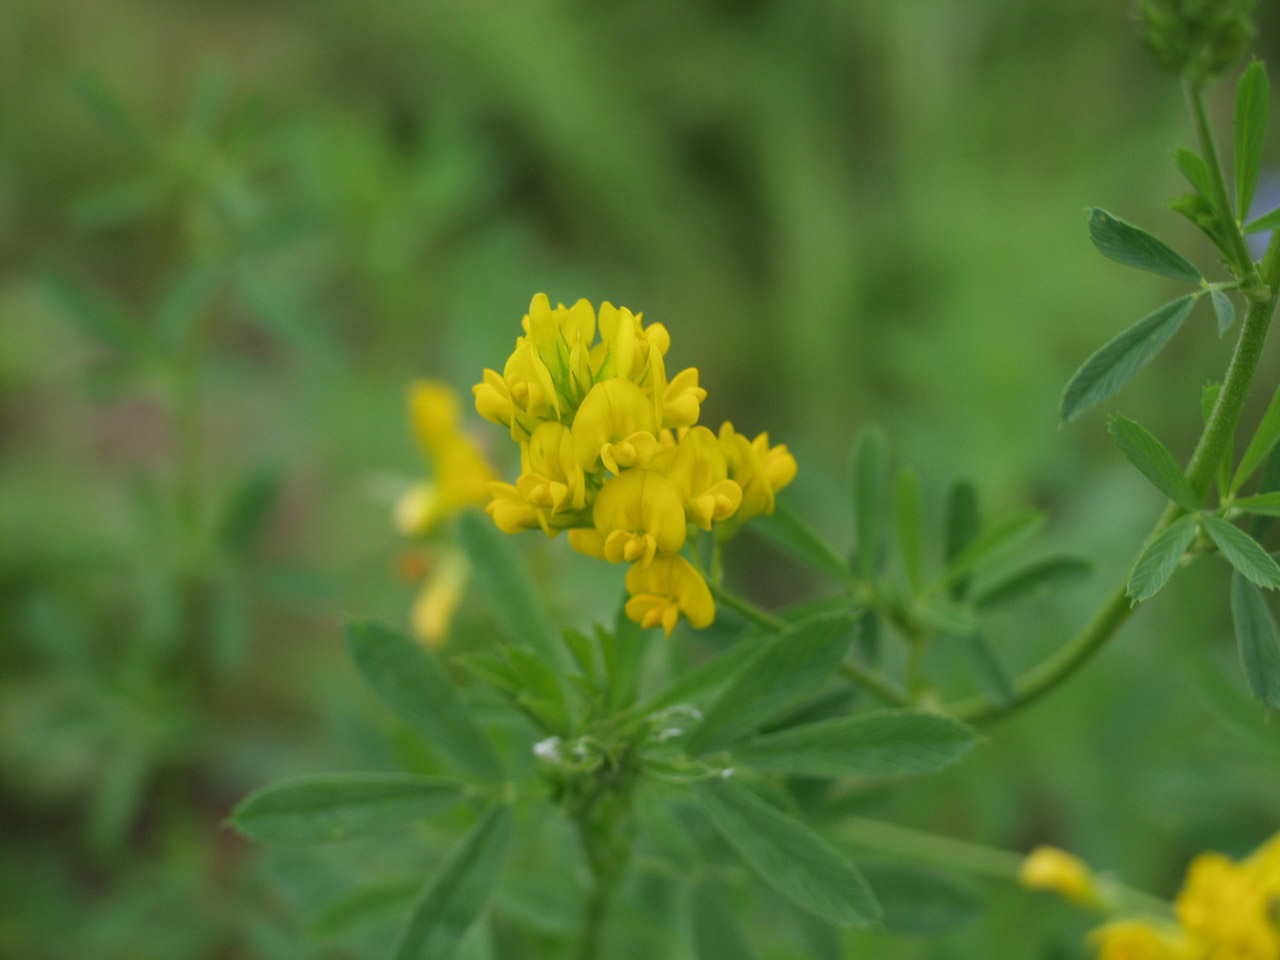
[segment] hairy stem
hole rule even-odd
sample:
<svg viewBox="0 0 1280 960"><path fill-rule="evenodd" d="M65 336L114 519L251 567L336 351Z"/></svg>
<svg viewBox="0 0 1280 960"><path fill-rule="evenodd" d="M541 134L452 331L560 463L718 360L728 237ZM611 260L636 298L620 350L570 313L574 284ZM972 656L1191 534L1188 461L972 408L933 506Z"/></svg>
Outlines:
<svg viewBox="0 0 1280 960"><path fill-rule="evenodd" d="M1275 232L1262 262L1262 280L1271 291L1265 301L1251 301L1216 403L1185 471L1195 492L1203 498L1210 485L1217 468L1234 437L1248 393L1260 361L1265 340L1277 306L1280 283L1280 231ZM959 702L947 708L952 715L971 723L986 723L1013 712L1057 687L1104 646L1129 616L1133 608L1127 596L1127 574L1108 595L1102 605L1075 636L1047 660L1017 680L1014 699L1002 704L990 704L977 699ZM1149 543L1185 511L1174 504L1169 504L1144 543ZM1217 170L1217 180L1222 180L1215 153L1210 166Z"/></svg>

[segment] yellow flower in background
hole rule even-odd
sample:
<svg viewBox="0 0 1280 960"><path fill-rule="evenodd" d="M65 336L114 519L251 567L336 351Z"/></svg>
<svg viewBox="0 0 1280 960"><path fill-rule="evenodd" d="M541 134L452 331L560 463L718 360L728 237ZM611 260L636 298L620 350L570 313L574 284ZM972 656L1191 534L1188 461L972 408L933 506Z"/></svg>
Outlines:
<svg viewBox="0 0 1280 960"><path fill-rule="evenodd" d="M1176 932L1172 932L1142 921L1118 921L1099 928L1091 934L1090 939L1098 948L1097 960L1189 960L1194 955L1187 952L1187 947Z"/></svg>
<svg viewBox="0 0 1280 960"><path fill-rule="evenodd" d="M411 486L394 505L393 520L396 530L406 536L423 536L435 532L439 526L467 507L486 503L496 475L475 443L460 428L460 407L457 395L444 383L433 380L418 380L409 389L409 415L413 433L432 469L435 479ZM465 557L456 549L443 544L432 546L434 556L414 578L424 580L410 616L415 636L432 647L442 645L470 574Z"/></svg>
<svg viewBox="0 0 1280 960"><path fill-rule="evenodd" d="M695 367L668 378L666 362L671 336L663 324L644 324L642 314L604 302L596 312L587 301L555 306L542 293L533 296L514 350L500 374L488 368L473 390L480 415L507 428L521 448L521 474L513 483L489 481L487 511L501 531L512 533L538 528L551 537L566 529L573 549L611 562L633 564L625 580L631 597L625 608L629 617L647 627L661 625L668 635L682 614L695 628L711 624L715 610L709 589L698 569L679 555L693 527L713 532L722 544L751 516L773 511L775 494L794 478L797 463L784 446L770 447L765 433L750 442L726 424L719 437L697 423L706 394ZM430 503L426 490L411 507L421 514Z"/></svg>
<svg viewBox="0 0 1280 960"><path fill-rule="evenodd" d="M1092 871L1081 859L1056 847L1042 845L1033 849L1024 860L1019 871L1018 880L1024 887L1052 892L1084 906L1096 903L1098 896Z"/></svg>
<svg viewBox="0 0 1280 960"><path fill-rule="evenodd" d="M1134 919L1106 924L1091 935L1091 940L1099 947L1098 960L1280 960L1280 834L1276 835L1241 862L1216 852L1203 853L1192 861L1174 907L1178 926L1165 928Z"/></svg>
<svg viewBox="0 0 1280 960"><path fill-rule="evenodd" d="M658 558L649 564L637 563L627 572L626 585L630 598L626 604L626 613L634 621L646 628L661 625L668 637L676 623L682 613L696 629L711 625L714 619L714 603L707 585L696 569L681 556Z"/></svg>

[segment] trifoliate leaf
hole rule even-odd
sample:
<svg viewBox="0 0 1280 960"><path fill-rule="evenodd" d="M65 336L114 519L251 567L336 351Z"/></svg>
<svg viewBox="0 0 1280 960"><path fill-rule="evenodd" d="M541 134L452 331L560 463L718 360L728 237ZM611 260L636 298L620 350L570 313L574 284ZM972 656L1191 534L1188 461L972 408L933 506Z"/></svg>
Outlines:
<svg viewBox="0 0 1280 960"><path fill-rule="evenodd" d="M1116 416L1109 423L1109 432L1127 459L1163 493L1186 510L1193 512L1199 508L1198 500L1185 474L1169 452L1157 438L1138 423L1122 416Z"/></svg>
<svg viewBox="0 0 1280 960"><path fill-rule="evenodd" d="M1201 519L1207 533L1226 559L1251 582L1268 589L1280 589L1280 567L1265 549L1242 530L1214 515L1204 515Z"/></svg>
<svg viewBox="0 0 1280 960"><path fill-rule="evenodd" d="M1188 514L1177 519L1148 544L1136 561L1127 582L1127 592L1134 604L1145 601L1160 590L1172 574L1195 536L1197 528L1197 518L1195 514Z"/></svg>

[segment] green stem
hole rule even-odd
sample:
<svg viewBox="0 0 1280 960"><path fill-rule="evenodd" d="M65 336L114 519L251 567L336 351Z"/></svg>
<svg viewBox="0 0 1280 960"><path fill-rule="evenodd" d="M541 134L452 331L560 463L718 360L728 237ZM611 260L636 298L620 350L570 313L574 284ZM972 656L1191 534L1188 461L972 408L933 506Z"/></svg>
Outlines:
<svg viewBox="0 0 1280 960"><path fill-rule="evenodd" d="M886 703L897 706L908 706L912 704L912 698L887 678L868 668L851 661L841 662L839 670L848 679L861 686ZM775 632L782 632L794 626L785 620L759 607L747 600L715 584L711 584L710 589L717 602L733 610L750 622Z"/></svg>
<svg viewBox="0 0 1280 960"><path fill-rule="evenodd" d="M1262 263L1262 278L1270 291L1266 300L1251 302L1217 400L1188 465L1186 473L1195 492L1203 498L1218 466L1232 441L1261 358L1263 348L1280 296L1280 231L1274 233ZM978 699L963 701L946 708L953 716L974 724L989 722L1017 710L1058 686L1102 648L1133 611L1127 594L1127 572L1093 616L1067 644L1016 682L1014 699L1002 704L990 704ZM1146 539L1144 547L1186 511L1170 503Z"/></svg>

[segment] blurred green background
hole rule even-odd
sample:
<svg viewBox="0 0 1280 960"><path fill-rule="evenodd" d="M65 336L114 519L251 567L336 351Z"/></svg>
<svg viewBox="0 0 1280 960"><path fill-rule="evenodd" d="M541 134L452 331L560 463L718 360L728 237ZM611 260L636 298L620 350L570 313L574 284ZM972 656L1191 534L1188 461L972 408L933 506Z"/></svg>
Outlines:
<svg viewBox="0 0 1280 960"><path fill-rule="evenodd" d="M1040 545L1096 559L1093 580L1005 619L995 642L1013 667L1026 668L1067 637L1124 569L1161 505L1111 447L1098 412L1059 432L1055 405L1065 379L1098 344L1175 293L1167 280L1125 271L1090 249L1082 210L1095 203L1154 230L1209 267L1210 246L1161 202L1181 189L1168 153L1192 140L1179 89L1142 56L1130 5L1112 0L991 0L499 3L2 0L0 7L0 862L0 956L30 958L376 957L384 930L326 939L305 928L318 907L351 880L347 861L299 869L249 848L222 821L247 790L290 773L387 766L386 727L345 660L339 627L355 614L405 623L414 589L388 516L395 495L425 470L405 425L404 390L413 376L439 376L463 391L507 356L532 293L625 304L668 326L676 366L697 365L709 394L702 418L787 443L801 464L789 503L848 547L847 453L858 428L878 421L920 477L935 530L949 481L975 479L990 514L1031 503L1052 518ZM1240 854L1280 827L1280 736L1246 700L1226 613L1226 568L1213 561L1189 571L1065 689L1001 727L954 772L879 792L864 810L881 818L1016 850L1054 841L1156 893L1171 894L1191 853L1210 846ZM983 916L938 940L816 932L791 914L749 926L761 957L1077 957L1090 920L1045 898L995 885ZM1205 305L1161 358L1113 402L1187 456L1199 429L1199 385L1221 375L1229 350ZM521 542L561 621L581 626L609 614L623 577L531 535ZM820 591L803 570L744 537L729 566L740 590L773 605ZM1280 15L1264 4L1257 53L1277 63ZM1255 422L1280 371L1270 356L1246 417ZM477 433L512 468L502 432L474 419ZM482 601L471 599L458 629L484 628ZM1232 83L1213 94L1224 134ZM395 851L362 853L371 874Z"/></svg>

